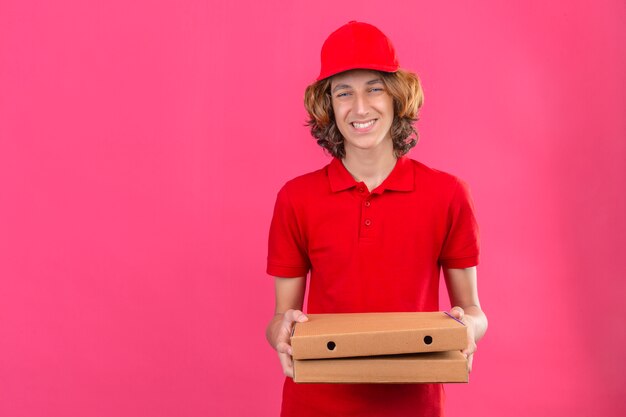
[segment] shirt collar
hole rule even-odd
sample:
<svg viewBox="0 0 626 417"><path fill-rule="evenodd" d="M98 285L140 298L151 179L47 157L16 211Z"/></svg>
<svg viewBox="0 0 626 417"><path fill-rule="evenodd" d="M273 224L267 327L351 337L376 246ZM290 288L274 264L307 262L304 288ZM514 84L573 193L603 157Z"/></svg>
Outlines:
<svg viewBox="0 0 626 417"><path fill-rule="evenodd" d="M405 156L398 158L392 171L388 176L373 192L378 192L382 193L384 190L407 191L414 191L414 174L411 160ZM352 176L342 163L341 159L334 157L329 165L328 170L328 175L332 193L355 187L358 183Z"/></svg>

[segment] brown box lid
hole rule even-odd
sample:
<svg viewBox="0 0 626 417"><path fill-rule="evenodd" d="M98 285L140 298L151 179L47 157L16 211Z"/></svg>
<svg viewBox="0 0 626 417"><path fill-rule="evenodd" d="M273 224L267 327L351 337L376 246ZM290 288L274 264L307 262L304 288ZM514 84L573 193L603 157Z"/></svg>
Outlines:
<svg viewBox="0 0 626 417"><path fill-rule="evenodd" d="M294 360L294 382L299 383L467 383L469 378L467 359L460 351L450 351L448 352L441 352L365 357L326 359Z"/></svg>
<svg viewBox="0 0 626 417"><path fill-rule="evenodd" d="M336 314L308 314L309 321L295 324L291 340L293 358L297 360L366 356L461 350L467 346L467 328L461 323L442 312L396 312L394 313L358 313Z"/></svg>

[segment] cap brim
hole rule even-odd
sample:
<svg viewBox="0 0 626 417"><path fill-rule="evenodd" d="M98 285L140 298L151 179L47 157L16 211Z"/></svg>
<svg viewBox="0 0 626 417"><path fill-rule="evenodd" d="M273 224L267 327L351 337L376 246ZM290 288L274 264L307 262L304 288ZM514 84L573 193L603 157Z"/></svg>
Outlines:
<svg viewBox="0 0 626 417"><path fill-rule="evenodd" d="M400 69L398 65L386 66L382 65L364 64L357 65L353 65L333 68L323 73L320 73L317 78L317 81L320 81L324 79L338 74L346 71L358 69L374 70L383 72L387 72L391 73L396 72Z"/></svg>

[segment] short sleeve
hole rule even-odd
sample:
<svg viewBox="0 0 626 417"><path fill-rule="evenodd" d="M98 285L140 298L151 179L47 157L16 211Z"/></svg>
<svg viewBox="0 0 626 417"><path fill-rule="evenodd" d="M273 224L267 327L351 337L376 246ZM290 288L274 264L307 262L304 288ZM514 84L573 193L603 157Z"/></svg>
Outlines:
<svg viewBox="0 0 626 417"><path fill-rule="evenodd" d="M460 179L456 179L457 183L449 206L447 223L448 225L448 230L440 256L440 264L446 268L467 268L475 266L479 263L479 255L480 249L478 224L476 220L474 204L467 184Z"/></svg>
<svg viewBox="0 0 626 417"><path fill-rule="evenodd" d="M272 276L288 278L306 276L310 268L310 263L306 251L302 231L296 213L285 186L278 192L269 232L267 266L267 273Z"/></svg>

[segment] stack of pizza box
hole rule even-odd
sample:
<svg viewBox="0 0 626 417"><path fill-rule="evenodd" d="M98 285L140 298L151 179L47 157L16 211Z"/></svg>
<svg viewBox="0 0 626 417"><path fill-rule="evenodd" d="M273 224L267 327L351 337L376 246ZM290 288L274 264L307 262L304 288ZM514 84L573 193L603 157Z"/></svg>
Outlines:
<svg viewBox="0 0 626 417"><path fill-rule="evenodd" d="M316 314L308 314L309 321L295 324L291 338L292 354L294 361L294 382L299 383L435 383L468 382L468 365L466 357L460 352L468 345L467 330L463 323L444 312L399 312L392 313Z"/></svg>

